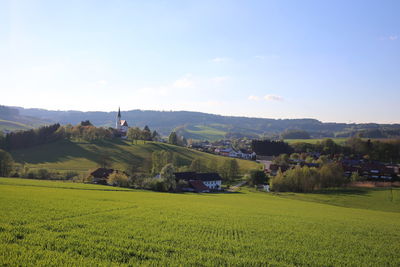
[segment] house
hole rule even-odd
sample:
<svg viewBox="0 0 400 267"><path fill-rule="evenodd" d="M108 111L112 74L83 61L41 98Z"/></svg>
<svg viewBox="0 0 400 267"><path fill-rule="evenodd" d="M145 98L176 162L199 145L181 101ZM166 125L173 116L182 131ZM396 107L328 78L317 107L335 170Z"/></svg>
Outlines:
<svg viewBox="0 0 400 267"><path fill-rule="evenodd" d="M218 173L206 173L186 172L179 172L174 174L177 181L182 180L187 181L190 187L183 190L185 191L208 192L217 190L217 191L221 190L222 180L222 179Z"/></svg>
<svg viewBox="0 0 400 267"><path fill-rule="evenodd" d="M107 184L107 179L110 174L114 172L114 169L100 168L97 169L90 173L90 177L91 175L93 178L93 183L98 184Z"/></svg>
<svg viewBox="0 0 400 267"><path fill-rule="evenodd" d="M124 172L119 170L110 169L106 168L98 168L89 174L93 177L93 181L92 182L96 184L100 184L107 185L107 180L109 176L110 175L115 172L116 173L122 173L126 175L128 175Z"/></svg>

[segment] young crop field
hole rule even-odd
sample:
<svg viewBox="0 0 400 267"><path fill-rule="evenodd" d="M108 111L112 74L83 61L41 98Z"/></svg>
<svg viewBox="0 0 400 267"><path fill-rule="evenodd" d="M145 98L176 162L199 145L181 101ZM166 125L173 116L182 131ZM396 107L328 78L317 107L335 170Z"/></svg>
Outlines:
<svg viewBox="0 0 400 267"><path fill-rule="evenodd" d="M400 266L400 214L398 210L382 211L375 205L375 210L352 207L350 199L344 200L346 207L288 198L284 196L245 190L239 193L221 194L175 194L123 189L105 186L46 181L0 178L0 265L20 266L101 265L161 265L166 266L187 265L211 266L232 265L251 266L260 265L293 266L305 265L312 266ZM377 195L373 192L365 194L365 199L372 202Z"/></svg>

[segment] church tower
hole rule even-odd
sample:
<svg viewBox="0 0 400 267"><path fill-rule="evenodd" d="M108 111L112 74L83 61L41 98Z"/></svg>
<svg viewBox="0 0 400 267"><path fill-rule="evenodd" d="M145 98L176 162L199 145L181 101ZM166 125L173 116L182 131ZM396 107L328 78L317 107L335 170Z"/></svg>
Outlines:
<svg viewBox="0 0 400 267"><path fill-rule="evenodd" d="M119 130L121 129L121 116L120 107L119 107L117 116L116 121L116 129Z"/></svg>

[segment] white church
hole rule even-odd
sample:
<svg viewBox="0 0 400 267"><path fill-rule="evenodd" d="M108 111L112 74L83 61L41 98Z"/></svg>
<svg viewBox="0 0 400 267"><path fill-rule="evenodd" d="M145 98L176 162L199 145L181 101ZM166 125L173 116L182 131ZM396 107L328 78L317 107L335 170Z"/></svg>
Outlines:
<svg viewBox="0 0 400 267"><path fill-rule="evenodd" d="M121 120L121 115L120 108L119 108L116 121L116 128L119 133L123 139L127 137L128 128L129 128L128 124L126 120Z"/></svg>

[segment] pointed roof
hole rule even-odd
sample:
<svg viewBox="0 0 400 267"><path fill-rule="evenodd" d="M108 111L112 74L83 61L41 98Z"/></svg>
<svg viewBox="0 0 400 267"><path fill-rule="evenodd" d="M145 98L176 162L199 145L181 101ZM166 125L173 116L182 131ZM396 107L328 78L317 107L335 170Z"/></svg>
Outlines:
<svg viewBox="0 0 400 267"><path fill-rule="evenodd" d="M117 117L121 118L120 108L119 106L118 113Z"/></svg>
<svg viewBox="0 0 400 267"><path fill-rule="evenodd" d="M121 126L128 126L127 121L125 120L121 120L121 124L120 122Z"/></svg>

